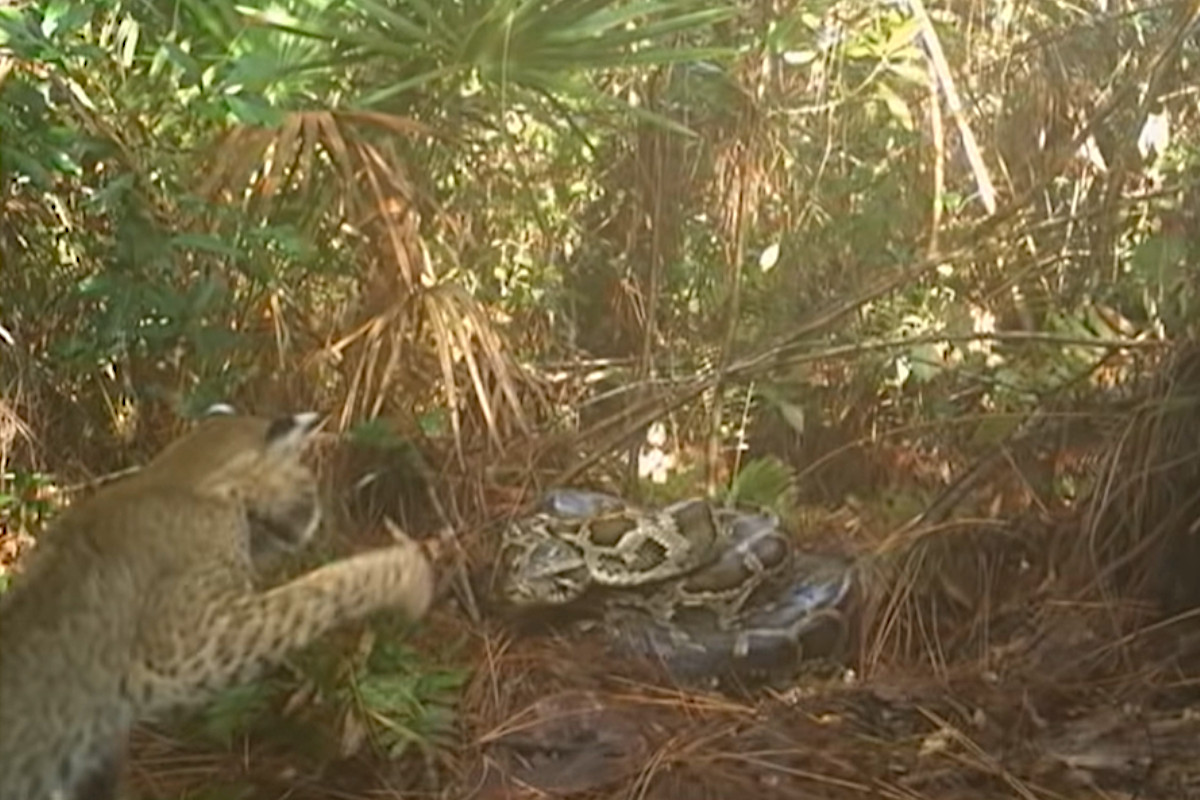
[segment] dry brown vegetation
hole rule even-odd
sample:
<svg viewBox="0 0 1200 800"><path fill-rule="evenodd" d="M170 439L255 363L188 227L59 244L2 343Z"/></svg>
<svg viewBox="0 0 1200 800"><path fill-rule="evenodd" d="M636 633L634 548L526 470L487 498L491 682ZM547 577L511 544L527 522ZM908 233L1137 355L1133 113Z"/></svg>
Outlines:
<svg viewBox="0 0 1200 800"><path fill-rule="evenodd" d="M1195 344L1198 3L1136 4L1100 12L1042 2L995 10L976 3L890 5L746 3L654 46L742 46L714 77L690 60L644 59L624 70L586 24L577 38L562 16L509 29L458 2L448 28L471 27L461 52L435 36L421 49L365 2L351 24L331 13L311 26L359 49L315 51L334 76L274 104L277 116L239 118L192 84L121 60L121 14L95 7L95 28L78 35L107 56L0 47L0 120L30 146L0 170L0 564L11 566L57 506L159 449L203 402L224 398L251 410L322 408L333 422L319 458L336 524L312 560L385 541L384 517L436 545L446 585L435 613L406 640L382 623L344 632L285 670L216 737L195 719L138 731L128 783L145 798L591 797L612 798L1200 798L1197 609L1200 599L1200 352ZM749 462L780 462L789 484L777 499L800 545L855 554L859 580L847 673L738 694L674 687L652 665L623 662L590 637L522 636L492 617L483 594L500 524L552 484L604 487L652 499L728 489ZM214 0L229 16L220 25L182 2L178 34L204 54L231 18L228 41L271 54L271 25ZM373 653L405 641L403 709L373 706L364 687ZM637 454L652 423L664 424L678 466L665 486L637 477ZM494 75L484 53L456 72L468 42L516 42ZM603 98L637 98L642 117L619 114L564 78L575 68ZM338 106L342 96L381 96L416 75L426 80L367 110ZM1138 146L1158 114L1171 119L1170 141L1154 153ZM147 56L163 45L153 15L139 19Z"/></svg>
<svg viewBox="0 0 1200 800"><path fill-rule="evenodd" d="M1074 442L1075 460L1057 468L1090 475L1092 488L1070 508L1027 508L1002 515L955 513L941 523L865 533L866 515L823 515L844 545L849 530L864 561L861 611L847 676L800 680L794 688L734 696L673 687L652 666L618 661L596 640L516 637L492 621L470 622L460 594L449 596L412 642L431 653L445 653L447 641L467 642L453 657L471 668L471 679L460 700L459 738L422 759L380 760L364 752L313 769L279 727L293 725L305 698L293 699L268 730L244 737L245 751L217 754L144 730L135 751L133 782L154 797L188 796L200 786L255 786L253 797L420 796L433 789L443 796L489 798L563 796L694 798L740 796L853 798L1056 797L1191 797L1200 724L1194 709L1197 657L1194 612L1165 617L1159 610L1194 605L1197 557L1192 535L1198 464L1200 352L1185 347L1155 366L1109 413L1094 442ZM1011 460L977 483L959 509L994 507L1027 447L1008 447ZM486 531L462 529L457 542L472 551L490 547ZM343 747L354 726L341 718L325 733ZM811 514L802 540L820 539L822 515Z"/></svg>

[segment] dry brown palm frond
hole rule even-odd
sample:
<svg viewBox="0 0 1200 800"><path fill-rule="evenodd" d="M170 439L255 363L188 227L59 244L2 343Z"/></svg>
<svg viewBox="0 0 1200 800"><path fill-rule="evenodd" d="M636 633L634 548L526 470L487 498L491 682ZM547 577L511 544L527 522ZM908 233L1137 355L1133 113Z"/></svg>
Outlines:
<svg viewBox="0 0 1200 800"><path fill-rule="evenodd" d="M0 486L2 486L11 459L16 452L23 456L27 464L32 465L41 443L35 430L40 430L48 421L28 418L39 406L37 395L38 382L32 378L31 361L27 354L0 338Z"/></svg>
<svg viewBox="0 0 1200 800"><path fill-rule="evenodd" d="M344 427L357 415L376 416L382 412L395 386L403 379L426 384L430 389L410 388L411 397L426 397L434 387L439 387L461 458L464 416L469 397L483 420L485 433L496 448L517 432L527 435L532 429L522 398L532 384L522 367L512 358L501 336L491 322L484 308L461 288L449 283L423 289L414 297L379 314L328 348L335 356L352 347L357 356L350 366L351 379L342 408L340 423Z"/></svg>
<svg viewBox="0 0 1200 800"><path fill-rule="evenodd" d="M455 286L438 280L431 269L418 235L417 190L400 159L385 151L387 136L433 136L431 129L409 119L376 113L323 111L290 114L277 129L241 128L230 131L218 148L217 167L201 188L206 196L234 199L263 216L284 200L309 203L307 214L329 229L352 229L362 241L359 305L350 332L338 337L324 352L339 357L349 370L339 423L344 428L358 415L377 416L392 400L395 387L407 384L412 400L423 401L439 385L461 455L464 410L470 397L492 445L497 447L515 429L528 433L529 423L520 398L521 371L481 305ZM385 142L369 135L382 131ZM320 185L323 198L311 196Z"/></svg>
<svg viewBox="0 0 1200 800"><path fill-rule="evenodd" d="M494 445L501 446L501 435L495 410L491 404L489 387L485 385L481 366L486 366L499 385L506 389L505 396L512 404L522 428L527 426L512 388L507 364L499 357L499 349L482 311L468 295L446 286L447 291L431 291L424 296L424 314L438 359L453 431L457 442L461 442L462 432L461 400L455 364L461 364L466 368L475 397L486 424L486 429Z"/></svg>
<svg viewBox="0 0 1200 800"><path fill-rule="evenodd" d="M769 198L780 195L789 176L789 169L780 155L786 152L786 145L771 127L765 105L755 98L763 97L764 72L752 57L738 64L735 110L728 124L721 128L712 147L713 178L708 188L713 215L727 248L740 238L740 229L753 230L758 224L760 211L769 205ZM737 253L726 253L726 261L736 257Z"/></svg>
<svg viewBox="0 0 1200 800"><path fill-rule="evenodd" d="M417 234L417 191L401 158L386 156L383 150L389 137L436 136L435 132L414 120L379 113L312 111L290 113L277 128L242 126L229 130L214 148L209 161L216 166L198 187L202 196L227 200L263 217L271 214L279 202L289 201L302 210L307 222L335 230L348 226L364 240L364 316L369 316L402 294L414 293L423 279Z"/></svg>
<svg viewBox="0 0 1200 800"><path fill-rule="evenodd" d="M33 434L30 428L7 401L0 397L0 474L4 471L12 447L17 440L21 439L28 443L33 441Z"/></svg>

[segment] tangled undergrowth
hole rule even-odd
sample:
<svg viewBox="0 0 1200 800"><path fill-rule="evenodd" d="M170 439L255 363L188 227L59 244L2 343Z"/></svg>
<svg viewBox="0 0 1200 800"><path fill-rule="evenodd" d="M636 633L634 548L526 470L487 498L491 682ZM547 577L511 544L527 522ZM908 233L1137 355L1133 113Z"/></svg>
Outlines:
<svg viewBox="0 0 1200 800"><path fill-rule="evenodd" d="M791 688L724 694L671 686L653 666L617 659L598 639L519 636L482 613L468 574L489 560L495 540L484 523L440 543L446 580L445 601L402 648L379 625L344 631L336 645L313 650L290 672L248 688L189 727L140 729L135 739L128 778L137 796L171 798L445 797L486 799L537 797L665 798L890 798L1071 797L1180 798L1200 796L1200 714L1196 612L1200 548L1193 539L1200 481L1200 349L1186 346L1119 407L1083 459L1092 487L1070 506L988 518L952 513L871 539L860 527L852 536L860 558L860 590L847 669L833 676L800 678ZM826 514L825 525L797 531L800 543L817 543L846 532L846 517ZM494 515L519 506L520 486L490 490Z"/></svg>
<svg viewBox="0 0 1200 800"><path fill-rule="evenodd" d="M670 689L569 642L531 642L485 637L484 657L463 700L474 716L467 732L462 774L447 796L481 798L563 796L578 792L601 797L692 798L745 796L818 798L1097 797L1197 797L1200 727L1194 677L1197 666L1195 606L1200 555L1193 532L1200 487L1200 351L1185 348L1112 419L1086 459L1094 487L1070 509L999 519L957 519L888 536L863 552L861 612L851 667L842 676L739 699Z"/></svg>

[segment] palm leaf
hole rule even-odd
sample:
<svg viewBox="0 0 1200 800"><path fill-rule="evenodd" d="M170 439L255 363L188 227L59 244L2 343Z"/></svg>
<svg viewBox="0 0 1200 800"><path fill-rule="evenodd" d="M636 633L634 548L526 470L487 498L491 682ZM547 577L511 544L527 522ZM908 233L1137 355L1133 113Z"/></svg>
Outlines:
<svg viewBox="0 0 1200 800"><path fill-rule="evenodd" d="M604 93L587 84L574 84L569 75L701 61L719 61L733 57L734 49L696 44L715 23L734 17L736 6L701 8L683 0L652 0L622 4L611 0L506 0L502 2L448 2L434 4L421 0L349 0L345 4L288 15L242 7L245 18L284 34L312 38L345 60L329 67L345 69L347 59L360 63L383 61L348 104L360 108L381 108L403 96L421 92L454 93L465 81L479 79L508 91L523 89L539 93L557 93L594 103ZM603 103L606 110L632 108L614 96ZM638 114L656 124L668 124L662 116Z"/></svg>

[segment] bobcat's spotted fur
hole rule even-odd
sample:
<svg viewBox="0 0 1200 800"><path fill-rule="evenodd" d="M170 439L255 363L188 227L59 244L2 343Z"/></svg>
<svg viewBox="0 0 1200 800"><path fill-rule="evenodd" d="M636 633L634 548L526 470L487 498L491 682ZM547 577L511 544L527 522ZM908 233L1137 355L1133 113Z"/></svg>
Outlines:
<svg viewBox="0 0 1200 800"><path fill-rule="evenodd" d="M115 794L120 761L132 724L170 709L200 705L216 691L244 680L341 623L390 607L419 618L431 603L434 572L416 545L403 544L351 557L319 568L283 585L259 591L254 588L251 544L265 538L296 548L315 532L320 518L314 479L299 455L316 425L316 415L304 414L272 420L223 413L204 420L192 433L172 444L140 472L102 490L64 512L41 538L27 566L0 600L0 800L108 800Z"/></svg>

